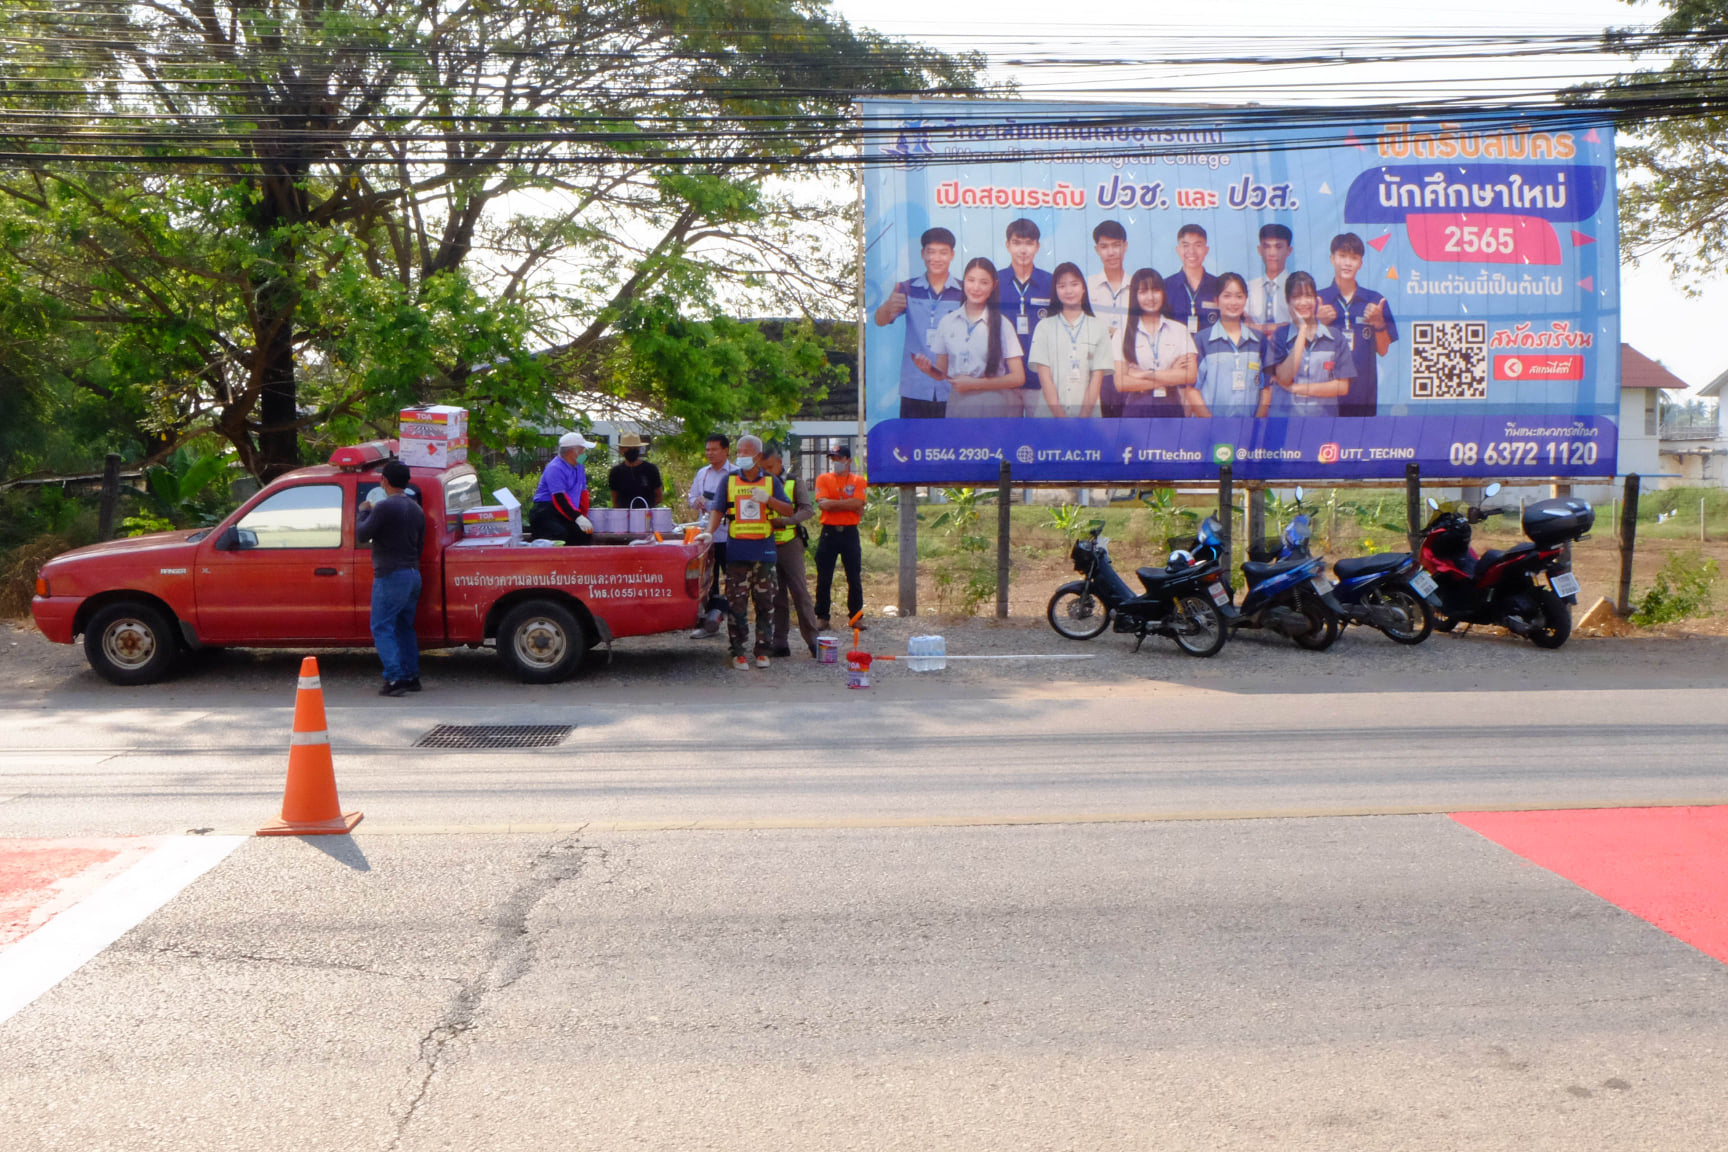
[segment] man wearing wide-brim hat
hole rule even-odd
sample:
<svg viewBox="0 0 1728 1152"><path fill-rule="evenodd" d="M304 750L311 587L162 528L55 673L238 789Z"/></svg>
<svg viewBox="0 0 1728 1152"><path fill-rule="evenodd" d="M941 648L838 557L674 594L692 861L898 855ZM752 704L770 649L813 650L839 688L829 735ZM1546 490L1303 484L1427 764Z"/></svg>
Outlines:
<svg viewBox="0 0 1728 1152"><path fill-rule="evenodd" d="M644 459L649 444L637 433L626 433L616 443L622 461L611 468L607 477L613 508L631 508L639 499L651 508L660 506L663 502L664 488L658 466Z"/></svg>
<svg viewBox="0 0 1728 1152"><path fill-rule="evenodd" d="M560 540L568 544L589 544L592 540L593 525L586 515L591 500L582 459L593 444L578 432L570 432L560 438L557 455L547 464L533 498L530 511L530 530L536 538Z"/></svg>

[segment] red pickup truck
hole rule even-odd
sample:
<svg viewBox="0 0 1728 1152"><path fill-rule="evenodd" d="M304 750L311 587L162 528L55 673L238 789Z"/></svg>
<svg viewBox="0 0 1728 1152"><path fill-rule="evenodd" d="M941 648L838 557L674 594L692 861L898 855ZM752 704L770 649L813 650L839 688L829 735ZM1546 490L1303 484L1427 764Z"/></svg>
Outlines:
<svg viewBox="0 0 1728 1152"><path fill-rule="evenodd" d="M370 547L354 543L357 510L379 483L378 469L390 456L390 441L339 449L328 464L295 470L267 486L215 528L154 534L75 549L50 560L40 572L31 609L37 625L52 642L71 643L82 634L88 661L99 674L120 685L144 684L164 678L182 650L215 647L370 647L369 616L372 576ZM711 575L712 554L704 538L695 541L540 548L462 539L461 511L482 504L479 478L465 463L446 469L413 468L413 485L428 516L416 626L421 648L477 646L492 638L502 660L523 682L550 683L573 673L591 647L614 639L694 627Z"/></svg>

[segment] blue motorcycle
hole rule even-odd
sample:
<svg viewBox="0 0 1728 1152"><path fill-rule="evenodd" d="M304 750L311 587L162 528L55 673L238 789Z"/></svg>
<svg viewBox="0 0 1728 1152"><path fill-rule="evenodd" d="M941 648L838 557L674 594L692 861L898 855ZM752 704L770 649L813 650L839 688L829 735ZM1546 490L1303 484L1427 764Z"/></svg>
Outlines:
<svg viewBox="0 0 1728 1152"><path fill-rule="evenodd" d="M1308 517L1299 515L1284 531L1283 550L1277 558L1264 562L1251 559L1241 566L1246 586L1241 602L1235 605L1237 616L1229 622L1233 628L1267 629L1289 637L1300 647L1320 652L1334 644L1342 629L1342 608L1332 593L1333 583L1325 574L1324 558L1297 554L1306 552ZM1209 553L1209 558L1218 558L1218 546L1199 543L1195 556Z"/></svg>
<svg viewBox="0 0 1728 1152"><path fill-rule="evenodd" d="M1332 566L1338 582L1332 591L1342 628L1352 624L1376 628L1396 643L1411 645L1422 643L1433 631L1439 602L1436 583L1422 568L1413 554L1392 552L1339 560ZM1310 523L1306 514L1298 514L1284 533L1280 559L1309 558ZM1301 508L1302 489L1296 488L1296 507Z"/></svg>

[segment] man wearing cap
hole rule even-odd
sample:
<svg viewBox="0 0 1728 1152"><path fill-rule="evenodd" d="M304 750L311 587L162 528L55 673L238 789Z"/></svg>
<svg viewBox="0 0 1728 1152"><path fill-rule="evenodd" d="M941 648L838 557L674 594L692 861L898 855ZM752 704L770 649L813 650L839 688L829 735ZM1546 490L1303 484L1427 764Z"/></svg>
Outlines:
<svg viewBox="0 0 1728 1152"><path fill-rule="evenodd" d="M773 657L790 657L789 637L790 609L796 607L800 636L814 658L817 654L817 630L804 559L809 534L802 525L816 513L809 486L786 474L782 447L776 442L768 442L763 449L763 470L781 481L787 498L793 505L793 513L771 519L777 554L778 585L773 604Z"/></svg>
<svg viewBox="0 0 1728 1152"><path fill-rule="evenodd" d="M686 502L704 520L723 497L725 480L735 469L728 457L731 442L725 433L713 432L706 438L704 452L707 462L694 475ZM713 582L703 615L690 635L690 639L703 639L718 635L722 616L723 588L727 538L725 524L713 533L712 552L714 557Z"/></svg>
<svg viewBox="0 0 1728 1152"><path fill-rule="evenodd" d="M816 550L817 586L815 598L815 612L819 629L828 630L834 567L837 558L843 563L847 581L848 620L863 609L863 591L861 575L861 548L858 527L867 497L867 482L865 476L851 472L851 447L841 443L829 451L830 470L816 479L815 503L821 514L822 527Z"/></svg>
<svg viewBox="0 0 1728 1152"><path fill-rule="evenodd" d="M413 623L422 582L419 566L425 531L425 512L406 492L412 477L408 465L393 459L381 468L381 486L373 490L359 511L356 524L356 543L371 545L373 576L371 593L370 630L383 666L384 683L379 694L394 697L422 690L418 674L418 645Z"/></svg>
<svg viewBox="0 0 1728 1152"><path fill-rule="evenodd" d="M754 666L764 670L770 664L772 601L775 593L777 552L773 538L773 514L790 515L794 510L779 479L764 472L761 461L762 443L755 435L739 437L736 447L736 472L725 476L716 504L709 510L708 531L714 534L724 521L728 528L725 597L729 608L728 623L732 667L742 670L750 666L743 647L749 631L748 608L755 605Z"/></svg>
<svg viewBox="0 0 1728 1152"><path fill-rule="evenodd" d="M530 530L536 538L561 540L567 544L588 544L592 541L593 524L586 516L590 503L586 472L581 461L593 444L576 431L561 436L557 454L548 464L534 493L530 511Z"/></svg>
<svg viewBox="0 0 1728 1152"><path fill-rule="evenodd" d="M648 443L636 433L627 433L620 438L617 445L622 461L611 468L608 475L608 486L614 508L630 508L640 499L650 508L661 506L664 494L664 489L660 473L656 465L643 459Z"/></svg>

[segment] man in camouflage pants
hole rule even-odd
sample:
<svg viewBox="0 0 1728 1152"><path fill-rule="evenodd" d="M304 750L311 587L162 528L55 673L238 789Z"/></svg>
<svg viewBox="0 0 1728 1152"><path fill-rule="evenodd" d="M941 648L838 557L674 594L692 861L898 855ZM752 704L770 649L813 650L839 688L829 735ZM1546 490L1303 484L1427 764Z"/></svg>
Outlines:
<svg viewBox="0 0 1728 1152"><path fill-rule="evenodd" d="M755 668L769 668L773 632L772 621L773 601L777 586L777 547L773 539L772 513L787 515L795 511L779 479L763 471L761 459L762 443L756 436L739 437L736 447L737 472L726 477L709 517L709 532L717 530L723 518L729 526L724 591L729 608L728 630L733 668L748 669L744 646L749 631L747 605L754 604L756 623L754 648Z"/></svg>

